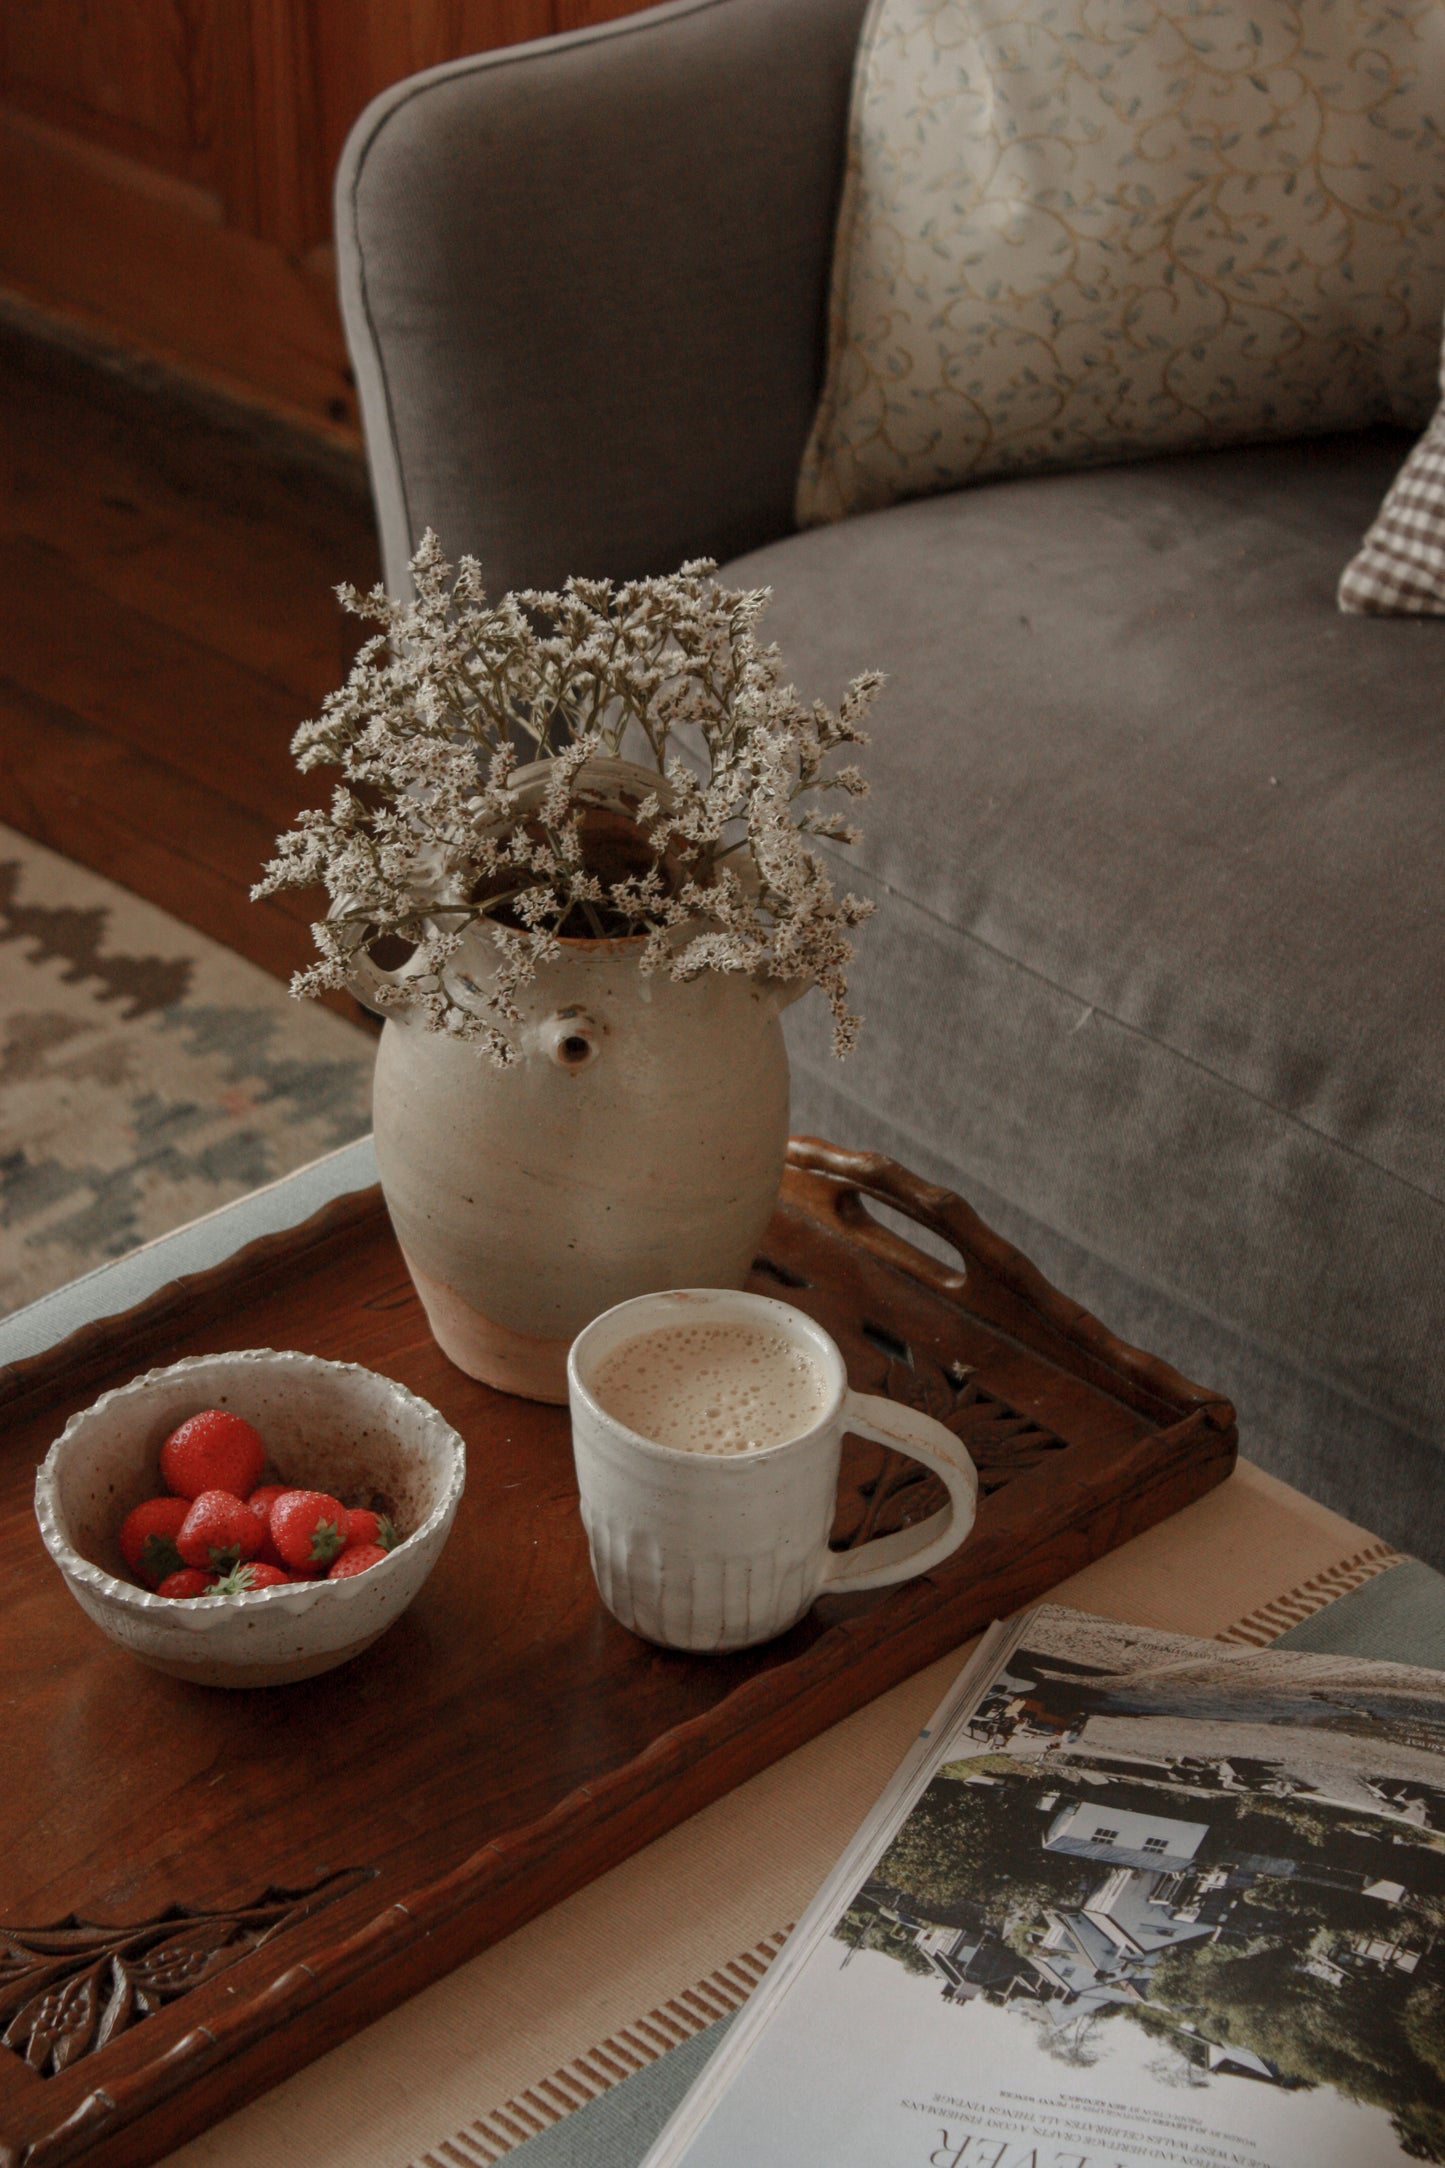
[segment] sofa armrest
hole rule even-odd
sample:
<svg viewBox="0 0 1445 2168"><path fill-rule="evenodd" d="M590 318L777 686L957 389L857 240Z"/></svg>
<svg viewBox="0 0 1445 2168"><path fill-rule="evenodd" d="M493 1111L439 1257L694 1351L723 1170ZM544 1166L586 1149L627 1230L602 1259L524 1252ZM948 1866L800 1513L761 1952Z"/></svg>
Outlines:
<svg viewBox="0 0 1445 2168"><path fill-rule="evenodd" d="M335 182L338 269L344 320L357 377L389 588L404 591L406 562L422 530L433 526L449 554L475 553L491 590L557 583L571 572L622 577L666 571L692 555L727 558L791 531L794 481L821 377L829 264L843 163L851 69L864 0L680 0L594 29L468 58L408 79L372 102L351 131Z"/></svg>

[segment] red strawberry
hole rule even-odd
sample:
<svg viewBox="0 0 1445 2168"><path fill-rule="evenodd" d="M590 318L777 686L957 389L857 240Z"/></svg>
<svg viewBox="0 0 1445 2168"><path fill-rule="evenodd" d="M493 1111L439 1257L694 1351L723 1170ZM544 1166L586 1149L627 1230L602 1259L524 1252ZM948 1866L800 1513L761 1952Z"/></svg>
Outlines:
<svg viewBox="0 0 1445 2168"><path fill-rule="evenodd" d="M277 1498L288 1494L288 1485L277 1484L262 1486L251 1493L247 1503L260 1519L263 1530L263 1539L258 1559L285 1572L286 1567L270 1536L269 1521L270 1508Z"/></svg>
<svg viewBox="0 0 1445 2168"><path fill-rule="evenodd" d="M277 1498L288 1494L291 1486L283 1484L267 1484L254 1489L245 1501L261 1520L264 1526L268 1526L270 1508Z"/></svg>
<svg viewBox="0 0 1445 2168"><path fill-rule="evenodd" d="M213 1582L209 1593L221 1595L240 1595L264 1588L290 1584L293 1577L285 1571L258 1559L251 1562L241 1563Z"/></svg>
<svg viewBox="0 0 1445 2168"><path fill-rule="evenodd" d="M204 1491L192 1502L175 1542L185 1564L224 1574L240 1562L255 1557L262 1544L262 1528L255 1514L239 1498L220 1490Z"/></svg>
<svg viewBox="0 0 1445 2168"><path fill-rule="evenodd" d="M389 1518L364 1507L348 1509L348 1547L373 1546L380 1547L384 1553L395 1547L399 1540L395 1527Z"/></svg>
<svg viewBox="0 0 1445 2168"><path fill-rule="evenodd" d="M193 1500L206 1491L219 1490L244 1500L256 1485L265 1461L265 1447L255 1428L242 1418L224 1410L206 1409L186 1420L166 1438L160 1449L160 1472L167 1487L174 1493Z"/></svg>
<svg viewBox="0 0 1445 2168"><path fill-rule="evenodd" d="M175 1540L189 1509L188 1500L176 1497L155 1497L140 1504L126 1516L119 1533L120 1548L128 1567L154 1590L168 1576L182 1568L182 1561Z"/></svg>
<svg viewBox="0 0 1445 2168"><path fill-rule="evenodd" d="M327 1575L328 1579L348 1578L361 1573L383 1561L388 1555L387 1549L378 1544L364 1544L351 1547L344 1551L330 1568Z"/></svg>
<svg viewBox="0 0 1445 2168"><path fill-rule="evenodd" d="M269 1519L271 1540L286 1567L299 1573L314 1572L329 1565L347 1545L348 1512L334 1497L314 1491L294 1490L273 1502Z"/></svg>
<svg viewBox="0 0 1445 2168"><path fill-rule="evenodd" d="M156 1593L163 1597L185 1599L212 1593L216 1576L196 1568L184 1567L167 1576L161 1583Z"/></svg>

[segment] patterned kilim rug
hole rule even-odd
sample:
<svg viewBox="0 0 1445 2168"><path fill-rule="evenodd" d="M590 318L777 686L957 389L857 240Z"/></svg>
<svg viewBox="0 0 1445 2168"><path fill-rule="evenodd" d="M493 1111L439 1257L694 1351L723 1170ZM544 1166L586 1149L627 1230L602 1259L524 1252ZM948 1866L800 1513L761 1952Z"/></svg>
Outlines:
<svg viewBox="0 0 1445 2168"><path fill-rule="evenodd" d="M293 1001L282 983L155 907L0 825L0 1314L357 1137L367 1129L374 1043L367 1033L311 1003Z"/></svg>

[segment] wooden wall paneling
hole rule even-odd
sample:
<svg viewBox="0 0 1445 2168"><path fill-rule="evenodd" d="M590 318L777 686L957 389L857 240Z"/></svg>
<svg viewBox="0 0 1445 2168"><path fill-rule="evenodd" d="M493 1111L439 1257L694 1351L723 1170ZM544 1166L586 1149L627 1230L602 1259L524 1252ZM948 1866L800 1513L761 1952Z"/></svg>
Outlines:
<svg viewBox="0 0 1445 2168"><path fill-rule="evenodd" d="M215 197L13 111L0 110L0 285L113 341L132 346L241 399L257 402L320 431L356 441L355 406L328 258L295 256L224 221Z"/></svg>
<svg viewBox="0 0 1445 2168"><path fill-rule="evenodd" d="M214 137L222 90L219 46L234 9L224 0L104 0L4 0L0 7L0 84L6 102L83 139L202 187L214 187Z"/></svg>
<svg viewBox="0 0 1445 2168"><path fill-rule="evenodd" d="M246 87L233 106L242 123L233 136L233 160L227 175L227 218L294 256L329 244L331 230L329 191L335 160L325 155L318 124L320 104L316 10L313 0L250 0L232 16L237 78Z"/></svg>
<svg viewBox="0 0 1445 2168"><path fill-rule="evenodd" d="M329 236L331 179L350 125L371 98L394 81L431 64L627 13L634 0L104 0L0 0L0 289L229 392L355 445L359 427L336 303Z"/></svg>

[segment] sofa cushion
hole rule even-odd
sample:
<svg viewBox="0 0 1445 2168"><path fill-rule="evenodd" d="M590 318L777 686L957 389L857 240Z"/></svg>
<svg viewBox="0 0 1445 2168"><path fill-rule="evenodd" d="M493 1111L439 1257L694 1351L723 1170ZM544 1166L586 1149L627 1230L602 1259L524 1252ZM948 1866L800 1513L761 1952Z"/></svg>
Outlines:
<svg viewBox="0 0 1445 2168"><path fill-rule="evenodd" d="M865 1022L858 1052L832 1065L821 1003L798 1005L792 1043L804 1101L814 1079L845 1095L854 1145L886 1126L968 1187L982 1184L1087 1250L1293 1362L1421 1436L1445 1438L1445 625L1339 615L1335 581L1408 441L1391 431L998 483L812 530L733 562L727 580L774 587L769 623L803 692L835 698L847 676L875 664L892 677L878 708L861 850L835 854L850 880L864 867L881 909L860 935L852 990Z"/></svg>
<svg viewBox="0 0 1445 2168"><path fill-rule="evenodd" d="M1261 9L1253 0L1064 0L1022 11L1015 0L873 0L860 51L836 254L828 376L799 482L798 515L805 525L990 475L1389 421L1422 425L1430 410L1445 286L1445 137L1437 124L1445 75L1445 11L1432 0L1308 0Z"/></svg>
<svg viewBox="0 0 1445 2168"><path fill-rule="evenodd" d="M1339 607L1347 612L1386 615L1445 615L1445 405L1443 401L1426 432L1413 448L1354 557L1342 573L1338 594Z"/></svg>

